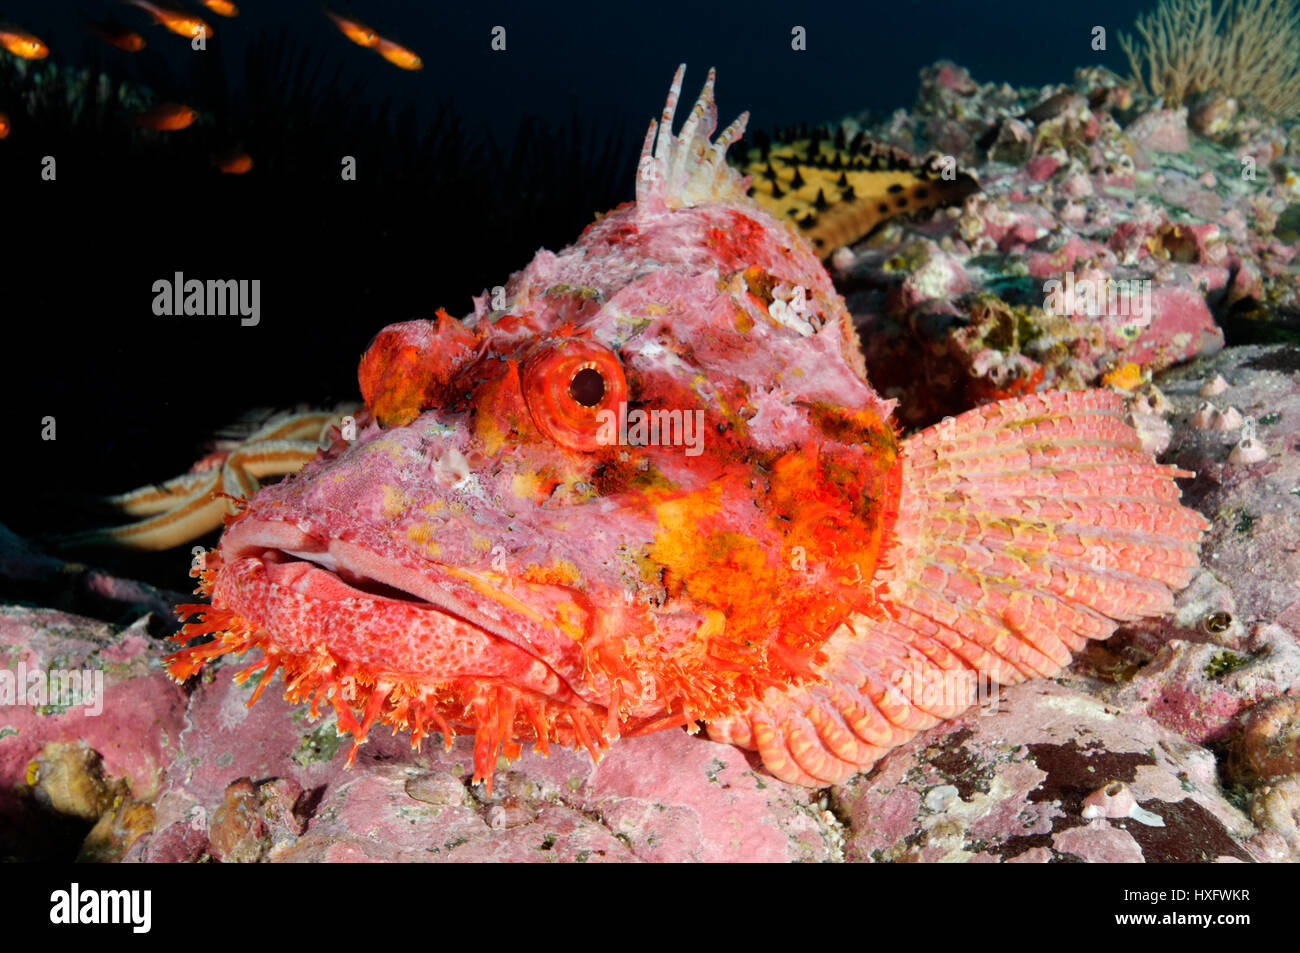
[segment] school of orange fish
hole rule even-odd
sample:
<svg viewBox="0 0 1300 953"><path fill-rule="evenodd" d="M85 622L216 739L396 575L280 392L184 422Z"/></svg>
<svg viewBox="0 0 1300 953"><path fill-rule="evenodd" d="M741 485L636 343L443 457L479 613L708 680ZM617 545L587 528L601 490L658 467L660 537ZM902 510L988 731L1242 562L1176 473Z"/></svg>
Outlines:
<svg viewBox="0 0 1300 953"><path fill-rule="evenodd" d="M344 37L362 47L373 50L393 65L408 71L422 70L423 62L414 51L382 35L354 18L325 9L324 13ZM139 9L150 15L154 25L182 37L205 40L215 33L210 23L172 0L124 0L125 4ZM134 123L139 127L166 132L185 130L199 118L199 111L185 104L162 102L135 116ZM124 52L138 53L149 45L141 33L118 21L84 18L85 27L102 41ZM10 54L24 60L43 60L51 53L48 45L30 32L14 24L0 22L0 46ZM213 166L223 174L242 175L254 168L253 157L237 147L213 158ZM195 0L205 9L221 17L234 18L240 14L238 6L228 0ZM8 138L12 130L12 120L7 112L0 110L0 141Z"/></svg>

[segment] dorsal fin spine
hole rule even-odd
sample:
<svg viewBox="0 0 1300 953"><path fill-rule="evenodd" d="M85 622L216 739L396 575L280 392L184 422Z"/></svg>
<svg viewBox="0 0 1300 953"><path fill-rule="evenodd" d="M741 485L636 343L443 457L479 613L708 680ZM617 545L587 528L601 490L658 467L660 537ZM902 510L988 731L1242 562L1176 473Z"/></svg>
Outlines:
<svg viewBox="0 0 1300 953"><path fill-rule="evenodd" d="M637 189L637 206L659 201L670 208L692 207L705 201L742 201L750 181L724 162L727 148L742 137L750 114L744 112L710 143L710 138L717 124L717 111L713 93L716 74L711 68L705 84L679 135L673 135L672 127L685 70L684 63L676 71L659 124L652 122L644 144L638 168Z"/></svg>

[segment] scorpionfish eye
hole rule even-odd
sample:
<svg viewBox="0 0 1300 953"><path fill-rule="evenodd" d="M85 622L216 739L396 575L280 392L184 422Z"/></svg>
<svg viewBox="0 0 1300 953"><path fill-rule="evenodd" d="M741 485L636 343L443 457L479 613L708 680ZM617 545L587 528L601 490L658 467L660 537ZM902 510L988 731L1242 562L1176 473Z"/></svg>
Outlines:
<svg viewBox="0 0 1300 953"><path fill-rule="evenodd" d="M532 418L541 431L561 446L571 450L592 451L600 445L598 438L603 410L617 415L620 404L626 402L628 394L626 378L617 356L607 348L589 341L571 338L543 344L528 356L521 367L521 379L524 396Z"/></svg>

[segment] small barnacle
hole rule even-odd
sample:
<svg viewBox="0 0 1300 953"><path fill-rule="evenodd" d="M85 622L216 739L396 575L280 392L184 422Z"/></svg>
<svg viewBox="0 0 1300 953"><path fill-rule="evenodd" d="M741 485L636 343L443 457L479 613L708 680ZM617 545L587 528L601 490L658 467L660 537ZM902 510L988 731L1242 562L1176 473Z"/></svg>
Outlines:
<svg viewBox="0 0 1300 953"><path fill-rule="evenodd" d="M1211 379L1207 379L1202 385L1199 390L1199 396L1204 397L1210 397L1219 395L1228 389L1228 384L1222 375L1217 374Z"/></svg>
<svg viewBox="0 0 1300 953"><path fill-rule="evenodd" d="M1192 426L1201 429L1209 429L1218 416L1217 408L1207 401L1203 401L1197 408L1191 419Z"/></svg>
<svg viewBox="0 0 1300 953"><path fill-rule="evenodd" d="M1112 781L1101 788L1093 792L1084 799L1081 817L1085 820L1093 820L1099 818L1131 818L1147 826L1160 827L1165 826L1162 817L1142 808L1128 785L1120 781Z"/></svg>
<svg viewBox="0 0 1300 953"><path fill-rule="evenodd" d="M1228 630L1232 624L1233 620L1231 614L1225 611L1218 611L1209 614L1202 619L1201 626L1208 634L1220 634Z"/></svg>
<svg viewBox="0 0 1300 953"><path fill-rule="evenodd" d="M1262 443L1253 434L1242 438L1230 451L1228 461L1234 464L1243 465L1257 463L1267 458L1268 452Z"/></svg>
<svg viewBox="0 0 1300 953"><path fill-rule="evenodd" d="M1235 430L1243 425L1243 418L1240 412L1237 408L1230 406L1227 409L1219 413L1215 419L1211 422L1211 428L1216 430L1223 431Z"/></svg>
<svg viewBox="0 0 1300 953"><path fill-rule="evenodd" d="M1086 796L1083 801L1082 818L1089 821L1098 818L1127 818L1138 804L1128 785L1120 781L1113 781Z"/></svg>

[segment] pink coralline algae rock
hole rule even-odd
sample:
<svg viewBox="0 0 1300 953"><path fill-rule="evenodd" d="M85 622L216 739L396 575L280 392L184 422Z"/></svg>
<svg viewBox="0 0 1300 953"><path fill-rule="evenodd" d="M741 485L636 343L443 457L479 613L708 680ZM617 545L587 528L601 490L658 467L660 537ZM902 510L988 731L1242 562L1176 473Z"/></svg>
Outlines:
<svg viewBox="0 0 1300 953"><path fill-rule="evenodd" d="M923 88L932 86L934 90L963 97L969 96L977 91L978 86L966 69L949 61L941 61L922 71L921 76Z"/></svg>
<svg viewBox="0 0 1300 953"><path fill-rule="evenodd" d="M957 723L932 730L885 758L871 776L859 777L834 791L839 814L850 819L845 859L867 861L1043 862L1074 859L1097 862L1232 861L1267 859L1265 850L1251 840L1258 831L1218 790L1214 757L1143 717L1124 716L1093 698L1047 682L1017 686L1001 695L995 715L969 714ZM1136 806L1119 817L1094 816L1095 792L1117 782L1125 785Z"/></svg>
<svg viewBox="0 0 1300 953"><path fill-rule="evenodd" d="M1044 281L1059 277L1065 271L1071 269L1078 263L1106 256L1107 252L1106 247L1099 243L1073 234L1064 242L1052 250L1035 250L1028 253L1025 260L1028 273L1031 277Z"/></svg>
<svg viewBox="0 0 1300 953"><path fill-rule="evenodd" d="M1189 147L1189 140L1187 122L1187 109L1174 110L1153 110L1142 115L1127 130L1128 137L1141 149L1177 153L1186 151Z"/></svg>
<svg viewBox="0 0 1300 953"><path fill-rule="evenodd" d="M1236 650L1211 643L1174 639L1163 643L1153 659L1121 686L1098 690L1097 695L1129 712L1142 712L1184 738L1199 743L1222 741L1234 729L1236 717L1255 703L1291 691L1300 691L1300 646L1292 634L1276 625L1256 625L1253 634Z"/></svg>
<svg viewBox="0 0 1300 953"><path fill-rule="evenodd" d="M136 626L117 633L112 626L51 610L0 605L0 856L29 856L28 850L45 849L38 807L32 796L30 764L51 743L80 743L99 754L106 778L123 780L134 798L149 799L156 796L180 731L185 702L184 693L163 673L154 643Z"/></svg>
<svg viewBox="0 0 1300 953"><path fill-rule="evenodd" d="M256 706L246 707L253 685L237 686L224 670L192 696L186 726L158 803L155 829L139 850L139 859L150 861L197 860L205 854L239 860L290 861L757 861L826 860L835 857L840 834L836 820L816 804L816 794L757 773L740 750L673 730L619 741L594 766L588 754L553 747L549 759L528 751L521 761L498 766L492 797L472 784L473 739L459 737L448 752L435 740L417 754L387 729L376 729L351 770L343 768L348 744L335 733L332 716L313 723L270 686ZM264 788L246 781L273 778L302 794L286 807L281 794L279 836L268 836ZM295 834L288 818L303 818L303 833Z"/></svg>
<svg viewBox="0 0 1300 953"><path fill-rule="evenodd" d="M1213 353L1223 346L1223 333L1216 325L1202 294L1193 287L1161 285L1151 292L1152 310L1150 325L1142 330L1131 344L1118 350L1124 361L1131 361L1144 366L1167 367L1194 354Z"/></svg>
<svg viewBox="0 0 1300 953"><path fill-rule="evenodd" d="M1165 461L1197 473L1195 480L1185 483L1184 500L1212 519L1212 526L1202 543L1202 564L1230 586L1243 616L1252 622L1281 624L1294 634L1300 634L1300 493L1300 359L1300 350L1288 345L1235 347L1213 357L1173 370L1161 378L1161 387L1176 407L1174 437ZM1237 430L1199 429L1188 424L1202 401L1199 388L1221 375L1229 386L1210 400L1221 409L1238 408L1243 424ZM1230 460L1231 452L1252 424L1257 439L1269 453L1263 462L1241 465Z"/></svg>
<svg viewBox="0 0 1300 953"><path fill-rule="evenodd" d="M1060 160L1051 156L1035 156L1026 165L1026 170L1030 178L1037 182L1050 178L1061 166Z"/></svg>
<svg viewBox="0 0 1300 953"><path fill-rule="evenodd" d="M943 301L971 290L971 283L960 263L932 242L923 239L902 250L901 254L910 260L911 270L902 283L891 290L889 307L897 313L907 313L930 302Z"/></svg>

